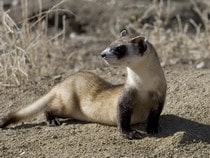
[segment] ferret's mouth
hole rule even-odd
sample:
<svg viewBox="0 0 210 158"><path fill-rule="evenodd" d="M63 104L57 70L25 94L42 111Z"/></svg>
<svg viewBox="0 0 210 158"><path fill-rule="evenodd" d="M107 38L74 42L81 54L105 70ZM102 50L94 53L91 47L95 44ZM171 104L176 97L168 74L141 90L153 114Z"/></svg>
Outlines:
<svg viewBox="0 0 210 158"><path fill-rule="evenodd" d="M104 58L103 58L106 64L111 65L117 65L118 61L117 63L118 59L116 57L112 57L106 58L108 57Z"/></svg>
<svg viewBox="0 0 210 158"><path fill-rule="evenodd" d="M101 56L107 64L114 65L112 64L117 64L117 60L118 60L117 56L113 54L110 50L111 49L106 48L108 49L105 49L101 54Z"/></svg>

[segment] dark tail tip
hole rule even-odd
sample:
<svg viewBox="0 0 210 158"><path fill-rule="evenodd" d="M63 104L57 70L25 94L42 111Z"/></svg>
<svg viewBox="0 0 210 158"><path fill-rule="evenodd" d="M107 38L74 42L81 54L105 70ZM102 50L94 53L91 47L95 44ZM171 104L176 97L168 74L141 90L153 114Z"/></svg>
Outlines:
<svg viewBox="0 0 210 158"><path fill-rule="evenodd" d="M13 123L18 122L19 118L13 114L10 114L8 115L0 121L0 128L4 128L9 125Z"/></svg>

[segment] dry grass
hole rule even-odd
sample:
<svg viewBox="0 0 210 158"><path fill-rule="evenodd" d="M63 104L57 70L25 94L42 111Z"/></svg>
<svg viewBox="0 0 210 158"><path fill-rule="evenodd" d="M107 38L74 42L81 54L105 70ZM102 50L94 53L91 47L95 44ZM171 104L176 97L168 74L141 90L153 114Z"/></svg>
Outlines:
<svg viewBox="0 0 210 158"><path fill-rule="evenodd" d="M0 12L0 64L0 86L16 86L21 84L21 82L27 80L30 69L37 69L38 71L42 71L41 67L39 67L39 62L42 56L47 56L49 52L53 49L57 51L62 51L65 38L65 27L62 31L57 31L55 35L49 36L46 22L43 21L44 18L41 13L42 7L41 0L39 0L40 15L37 21L33 23L28 23L28 0L22 0L22 19L24 19L21 25L22 27L17 26L7 13L1 7ZM205 30L201 30L201 26L191 19L189 19L191 23L195 27L196 33L192 34L187 33L188 31L188 25L183 23L179 15L176 16L178 23L178 27L175 31L169 28L167 30L164 26L167 20L167 16L171 9L170 0L167 1L167 6L163 5L162 1L153 0L153 3L143 15L133 22L129 22L128 27L133 29L137 32L142 33L147 36L150 41L156 46L158 52L162 58L162 65L175 64L185 58L189 62L196 60L201 60L209 57L210 43L210 22L208 18L208 10L200 10L196 3L192 0L191 2L193 5L195 10L201 18L205 28ZM145 24L143 27L139 27L139 21L152 11L155 13L155 21L154 25ZM119 24L122 19L118 18L121 13L116 13L118 14L115 22L110 22L110 31L113 35L118 36L118 32L120 32L120 26ZM57 7L64 1L61 2L46 12L46 14L56 11ZM165 22L161 17L166 14ZM210 2L206 2L208 6L210 6ZM35 26L36 24L36 29L31 29Z"/></svg>
<svg viewBox="0 0 210 158"><path fill-rule="evenodd" d="M201 60L209 57L210 43L210 22L208 18L208 14L209 10L205 10L201 11L197 5L193 0L191 2L196 13L198 13L204 25L205 29L201 31L201 25L196 23L193 19L189 19L190 23L192 23L195 28L196 32L195 34L188 33L188 24L184 24L181 20L180 15L177 14L176 19L177 17L178 26L175 31L170 28L166 29L164 26L165 21L160 18L165 15L168 16L171 9L170 0L167 1L167 6L163 5L162 0L159 4L155 0L153 4L148 10L152 10L156 12L156 18L155 16L156 21L152 27L146 24L141 28L137 28L137 32L144 32L151 42L155 45L162 58L162 65L175 64L184 58L189 61L196 60ZM148 27L150 28L148 32ZM167 16L165 19L167 20ZM207 5L210 6L210 4Z"/></svg>
<svg viewBox="0 0 210 158"><path fill-rule="evenodd" d="M188 4L183 4L183 6L187 7L191 4L193 6L193 10L198 14L204 26L205 30L202 29L201 24L196 23L193 19L188 19L188 23L182 22L181 16L182 12L177 12L176 17L177 26L166 27L166 24L169 23L170 15L172 15L173 10L176 10L175 6L172 4L171 0L164 1L162 0L153 0L151 5L135 5L131 4L126 8L137 8L139 11L132 19L125 21L123 14L120 18L121 11L117 12L115 16L115 22L111 21L110 28L110 32L116 37L118 37L118 33L121 29L126 27L132 33L137 34L141 34L147 37L155 46L162 59L162 65L172 65L176 64L180 62L187 62L187 64L191 64L192 62L201 60L209 58L210 42L210 22L208 17L210 2L205 2L207 8L202 11L195 0L188 1ZM146 17L151 17L151 14L156 21L152 24L147 23L142 26L140 26L141 21ZM189 28L189 23L194 27L195 32L192 33ZM142 12L140 11L145 10Z"/></svg>
<svg viewBox="0 0 210 158"><path fill-rule="evenodd" d="M59 6L63 1L58 4L47 11L45 15L42 15L41 12L42 8L41 1L39 0L40 14L37 21L33 23L29 23L28 16L28 0L21 0L22 14L22 19L24 19L21 24L21 27L17 26L15 22L11 18L8 13L3 10L2 3L0 9L0 43L1 43L0 48L0 86L19 86L22 81L26 81L28 78L28 73L30 69L35 68L41 71L41 67L38 67L40 59L45 56L52 50L54 45L56 45L56 50L62 51L63 45L65 38L65 28L59 32L57 29L57 33L52 36L49 36L48 31L47 23L45 22L48 20L43 21L47 16L47 14L51 13L56 11L57 6ZM36 24L36 30L33 29ZM39 52L39 55L36 53Z"/></svg>

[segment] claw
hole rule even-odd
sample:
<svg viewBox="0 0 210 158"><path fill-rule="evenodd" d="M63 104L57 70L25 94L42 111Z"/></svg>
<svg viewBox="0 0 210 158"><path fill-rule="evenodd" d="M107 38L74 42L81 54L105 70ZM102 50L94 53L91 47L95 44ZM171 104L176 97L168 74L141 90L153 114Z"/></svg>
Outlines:
<svg viewBox="0 0 210 158"><path fill-rule="evenodd" d="M60 126L61 124L61 123L58 119L54 118L56 119L48 120L47 122L48 126Z"/></svg>
<svg viewBox="0 0 210 158"><path fill-rule="evenodd" d="M141 139L142 138L142 134L140 132L133 130L129 132L125 132L122 134L123 136L124 137L131 140L134 139Z"/></svg>

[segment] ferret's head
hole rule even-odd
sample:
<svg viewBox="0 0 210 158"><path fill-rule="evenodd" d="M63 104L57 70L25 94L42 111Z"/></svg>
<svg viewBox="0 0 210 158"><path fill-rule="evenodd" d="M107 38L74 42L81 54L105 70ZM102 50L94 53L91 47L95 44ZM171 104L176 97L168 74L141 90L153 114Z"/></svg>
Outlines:
<svg viewBox="0 0 210 158"><path fill-rule="evenodd" d="M126 30L125 30L121 32L121 37L117 40L111 43L110 46L105 49L101 54L101 56L108 64L116 66L120 66L131 67L137 65L146 56L147 51L148 43L145 37L141 36L139 36L132 38L129 37Z"/></svg>

